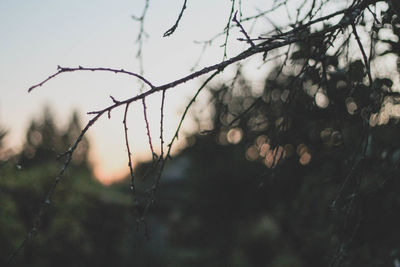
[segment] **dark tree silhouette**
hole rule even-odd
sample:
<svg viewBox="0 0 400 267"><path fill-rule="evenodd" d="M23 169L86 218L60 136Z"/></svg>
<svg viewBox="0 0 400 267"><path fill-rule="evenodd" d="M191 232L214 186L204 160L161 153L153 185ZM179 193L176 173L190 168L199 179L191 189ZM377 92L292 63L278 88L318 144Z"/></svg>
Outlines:
<svg viewBox="0 0 400 267"><path fill-rule="evenodd" d="M55 123L55 120L49 107L45 107L41 121L32 120L28 129L26 136L26 140L23 149L19 158L19 165L24 168L38 165L52 161L54 162L60 155L69 149L70 144L74 142L81 132L81 124L77 111L72 112L72 117L69 124L65 130L58 129ZM83 138L80 146L76 150L73 156L72 162L76 165L86 165L88 168L88 151L89 147L87 138Z"/></svg>

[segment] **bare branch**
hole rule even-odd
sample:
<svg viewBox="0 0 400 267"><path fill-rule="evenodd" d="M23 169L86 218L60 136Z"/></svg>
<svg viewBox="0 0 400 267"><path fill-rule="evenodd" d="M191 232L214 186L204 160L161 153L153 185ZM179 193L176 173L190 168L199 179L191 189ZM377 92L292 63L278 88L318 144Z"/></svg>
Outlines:
<svg viewBox="0 0 400 267"><path fill-rule="evenodd" d="M150 131L149 122L147 116L147 107L145 102L145 98L142 98L143 111L144 115L144 119L146 127L147 134L148 138L149 145L151 150L153 159L156 159L157 157L157 155L154 150L152 143L151 135Z"/></svg>
<svg viewBox="0 0 400 267"><path fill-rule="evenodd" d="M129 107L129 102L125 107L123 122L124 127L124 131L125 141L128 157L128 164L130 172L131 181L130 188L132 192L132 193L134 196L136 191L135 188L135 181L133 169L132 158L132 154L130 148L128 135L127 118L128 111Z"/></svg>
<svg viewBox="0 0 400 267"><path fill-rule="evenodd" d="M151 88L155 88L156 87L145 78L143 76L133 72L126 71L123 69L101 68L103 67L97 68L91 68L79 66L78 68L72 68L57 66L58 71L57 72L38 84L31 86L28 90L28 92L30 92L34 89L38 87L40 87L46 83L50 80L61 74L66 72L85 71L104 71L109 72L126 74L132 76L133 76L139 79L145 83Z"/></svg>
<svg viewBox="0 0 400 267"><path fill-rule="evenodd" d="M181 119L179 123L176 131L169 144L168 145L168 150L165 158L159 157L159 161L161 164L156 179L153 184L150 192L151 196L151 199L147 204L144 210L143 214L146 215L149 210L151 206L155 204L156 198L155 200L156 192L157 190L160 182L162 173L164 169L166 162L170 157L173 144L178 138L179 133L184 120L189 110L192 105L196 100L201 91L202 91L211 80L221 72L221 70L217 70L208 78L207 79L197 91L196 93L186 107L185 110L182 115Z"/></svg>
<svg viewBox="0 0 400 267"><path fill-rule="evenodd" d="M103 68L62 68L56 73L41 83L30 88L30 90L42 85L49 80L64 72L73 71L89 70L93 71L97 70L128 74L139 78L151 87L151 89L138 95L119 102L98 111L87 112L90 114L102 114L110 111L122 105L140 100L154 93L172 88L208 73L216 70L221 71L226 67L240 61L259 53L263 53L301 41L307 40L311 38L320 37L328 33L333 33L350 25L354 20L362 11L361 7L366 7L365 2L361 2L360 4L350 9L345 9L330 15L325 16L325 18L330 18L344 13L344 16L341 23L327 27L322 30L305 35L299 34L298 31L293 30L273 36L255 46L250 48L231 58L216 64L204 68L198 71L192 73L182 78L160 86L155 86L142 76L135 73L122 70ZM312 22L308 22L307 26L311 26L315 23L319 22L324 19L320 18Z"/></svg>
<svg viewBox="0 0 400 267"><path fill-rule="evenodd" d="M143 48L144 38L148 36L144 28L144 24L147 13L149 6L149 0L145 0L145 5L142 12L142 15L139 17L132 16L132 18L138 21L140 25L139 27L139 31L136 39L136 43L138 43L138 47L137 51L136 56L139 62L139 70L140 68L139 74L142 75L144 74L143 53ZM140 92L142 92L143 88L143 83L140 89Z"/></svg>
<svg viewBox="0 0 400 267"><path fill-rule="evenodd" d="M162 160L164 153L164 139L163 135L164 125L164 112L165 96L166 92L164 89L162 92L161 104L160 111L161 111L160 118L160 147L161 151L160 153L160 157Z"/></svg>
<svg viewBox="0 0 400 267"><path fill-rule="evenodd" d="M241 24L237 19L237 15L238 11L236 11L234 17L233 16L233 21L237 24L240 29L240 30L244 35L245 36L247 41L251 46L251 47L255 47L255 45L253 41L252 41L247 33Z"/></svg>
<svg viewBox="0 0 400 267"><path fill-rule="evenodd" d="M183 6L177 19L174 25L164 33L163 37L167 37L173 34L177 28L182 17L185 9L186 9L186 6L187 0L184 0Z"/></svg>
<svg viewBox="0 0 400 267"><path fill-rule="evenodd" d="M232 1L231 8L229 15L228 21L226 26L225 29L225 40L223 45L222 45L224 48L224 52L223 59L224 61L227 57L227 45L230 32L232 16L234 12L235 2L235 0L230 0Z"/></svg>
<svg viewBox="0 0 400 267"><path fill-rule="evenodd" d="M371 87L373 82L373 81L370 68L370 64L367 56L356 29L356 27L354 23L351 24L353 30L353 34L354 34L356 40L362 54L363 58L363 59L369 80L369 83Z"/></svg>

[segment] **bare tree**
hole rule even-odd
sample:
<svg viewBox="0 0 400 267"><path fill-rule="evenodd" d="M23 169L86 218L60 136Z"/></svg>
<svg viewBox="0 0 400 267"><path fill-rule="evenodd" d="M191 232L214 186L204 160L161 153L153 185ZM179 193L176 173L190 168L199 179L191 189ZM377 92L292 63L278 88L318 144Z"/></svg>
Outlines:
<svg viewBox="0 0 400 267"><path fill-rule="evenodd" d="M134 77L142 83L138 94L126 99L120 99L110 96L111 103L102 109L88 112L92 117L82 130L79 136L67 151L59 156L65 159L62 167L56 177L39 211L33 227L22 244L10 257L14 257L37 232L40 225L41 218L50 204L55 190L69 165L74 153L88 131L102 116L110 117L114 109L124 108L123 127L131 180L130 184L134 205L137 209L137 223L146 227L145 216L156 200L156 195L163 170L166 163L170 158L173 146L178 137L183 122L199 95L215 77L219 75L229 66L237 66L238 70L247 58L262 58L263 63L275 66L275 80L284 77L285 70L292 68L291 62L296 55L301 62L301 67L293 71L298 81L305 81L312 69L320 79L317 85L325 93L327 84L331 78L329 72L330 60L351 61L351 57L360 59L361 79L366 81L371 100L362 114L366 128L370 127L368 123L371 117L379 111L386 96L397 98L398 94L392 90L380 91L375 87L376 73L373 67L373 62L381 52L375 46L378 41L386 42L394 48L383 52L395 53L396 41L385 39L377 34L381 28L397 29L400 18L400 8L397 0L356 0L352 1L316 0L272 0L267 7L250 16L243 13L241 0L231 0L231 8L226 11L227 20L225 28L217 35L202 43L203 53L207 53L207 47L214 44L217 40L222 40L224 49L221 61L203 68L193 71L189 74L176 80L157 86L145 76L142 66L138 72L104 67L72 67L58 66L56 72L37 84L29 88L29 92L43 86L49 81L67 73L76 72L110 72ZM152 169L157 171L157 177L147 192L148 196L146 203L142 203L137 199L135 177L128 135L127 121L129 117L129 107L136 102L142 103L149 145L153 158ZM203 82L186 107L172 139L167 142L164 137L164 105L167 92L172 93L175 87L193 79L203 79ZM147 118L146 98L159 93L161 100L160 111L160 135L158 140L161 153L156 153ZM138 45L137 59L143 61L142 47L145 36L145 20L151 0L146 0L142 14L134 19L138 21L140 30L137 38ZM165 32L164 37L167 38L179 30L179 25L185 22L185 11L190 8L190 2L182 0L182 8L178 10L175 22ZM232 36L248 46L236 55L229 57L227 52ZM259 98L238 114L229 122L227 126L233 126L245 115L255 108L262 99ZM277 25L268 17L275 12L286 12L288 22L284 25ZM270 32L252 33L252 24L267 21L266 28L272 28ZM339 266L343 252L340 247L331 266ZM365 156L366 145L361 145L358 152ZM297 93L295 88L288 92L289 100ZM342 195L340 190L332 204L333 206ZM352 176L350 171L349 175L343 183L343 188ZM359 54L354 57L349 54L356 49ZM306 47L303 51L297 47ZM272 164L277 165L278 160ZM356 161L353 166L358 166Z"/></svg>

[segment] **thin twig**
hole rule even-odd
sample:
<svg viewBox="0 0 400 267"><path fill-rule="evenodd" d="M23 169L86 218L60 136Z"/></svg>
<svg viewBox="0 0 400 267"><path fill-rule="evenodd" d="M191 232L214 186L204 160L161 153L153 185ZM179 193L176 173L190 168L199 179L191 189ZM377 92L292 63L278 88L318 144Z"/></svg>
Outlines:
<svg viewBox="0 0 400 267"><path fill-rule="evenodd" d="M186 9L187 0L184 0L183 6L177 19L174 25L164 33L163 37L167 37L173 34L177 28L182 17L185 9Z"/></svg>
<svg viewBox="0 0 400 267"><path fill-rule="evenodd" d="M153 159L156 159L157 157L157 155L154 150L152 142L150 130L149 123L147 116L147 108L145 100L145 98L142 98L143 111L144 115L144 119L146 127L147 134L148 138L149 145L151 150Z"/></svg>
<svg viewBox="0 0 400 267"><path fill-rule="evenodd" d="M125 143L127 151L128 160L128 164L130 172L130 178L131 185L130 183L130 188L133 194L135 195L136 191L135 184L135 179L133 169L132 158L132 154L130 148L128 135L127 118L128 111L129 107L129 102L125 107L123 122L124 129Z"/></svg>
<svg viewBox="0 0 400 267"><path fill-rule="evenodd" d="M224 61L227 57L227 48L230 31L232 16L234 12L235 2L235 0L231 0L232 4L231 5L231 9L229 15L228 21L226 26L225 29L225 40L223 45L222 45L224 48L224 52L223 59Z"/></svg>
<svg viewBox="0 0 400 267"><path fill-rule="evenodd" d="M162 159L164 155L164 139L163 135L164 125L164 112L165 98L166 92L164 89L162 92L161 102L160 113L161 111L160 118L160 158Z"/></svg>
<svg viewBox="0 0 400 267"><path fill-rule="evenodd" d="M137 198L136 193L135 179L132 160L132 155L129 143L128 133L127 120L127 116L129 107L129 103L127 103L125 107L124 115L123 119L124 133L126 149L127 149L128 163L130 174L130 189L132 194L134 210L136 213L136 219L137 229L139 228L141 215L140 213L139 206L139 202Z"/></svg>
<svg viewBox="0 0 400 267"><path fill-rule="evenodd" d="M275 6L270 9L263 11L258 11L260 12L256 15L247 17L241 19L241 22L247 21L260 18L261 17L266 15L275 11L284 5L284 2L282 2Z"/></svg>
<svg viewBox="0 0 400 267"><path fill-rule="evenodd" d="M99 67L95 68L84 67L80 66L77 68L73 68L57 66L57 72L47 78L41 82L29 88L28 91L29 92L38 87L40 87L46 83L50 80L61 74L66 72L85 71L103 71L117 73L125 74L136 77L145 83L151 88L155 88L155 86L149 81L141 75L140 75L136 73L127 71L123 69L116 69Z"/></svg>
<svg viewBox="0 0 400 267"><path fill-rule="evenodd" d="M136 56L139 62L139 66L140 70L139 74L142 75L144 74L143 53L143 44L146 36L147 37L148 36L144 28L144 24L147 13L149 6L149 0L146 0L145 3L141 16L139 17L132 16L132 18L138 21L140 25L139 27L139 31L136 39L136 43L138 43L138 47L137 51ZM140 92L142 92L143 88L143 83L140 89Z"/></svg>
<svg viewBox="0 0 400 267"><path fill-rule="evenodd" d="M240 29L240 30L246 38L247 42L252 46L250 47L255 47L255 44L254 43L249 36L241 24L237 19L237 15L238 11L236 11L232 20L235 22Z"/></svg>
<svg viewBox="0 0 400 267"><path fill-rule="evenodd" d="M180 121L173 137L168 145L168 149L167 153L165 157L166 158L161 161L161 165L156 178L153 184L150 192L151 194L151 199L147 204L144 210L143 214L147 214L147 213L152 205L154 205L156 199L155 198L157 189L158 189L161 178L166 162L170 157L172 149L174 143L178 138L178 136L184 120L190 108L195 102L197 98L200 93L213 78L219 74L222 70L217 70L209 77L207 79L200 87L187 105L181 117Z"/></svg>
<svg viewBox="0 0 400 267"><path fill-rule="evenodd" d="M369 80L370 87L371 85L372 87L373 81L370 68L370 64L367 56L356 29L356 27L354 23L351 23L351 24L355 38L362 54L363 58L363 59Z"/></svg>

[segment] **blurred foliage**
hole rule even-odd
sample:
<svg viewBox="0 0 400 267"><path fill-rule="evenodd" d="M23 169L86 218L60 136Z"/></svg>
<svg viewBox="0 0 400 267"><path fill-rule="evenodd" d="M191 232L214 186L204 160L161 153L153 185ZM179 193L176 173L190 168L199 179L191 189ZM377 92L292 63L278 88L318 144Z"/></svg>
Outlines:
<svg viewBox="0 0 400 267"><path fill-rule="evenodd" d="M104 187L93 177L87 156L89 142L85 138L78 148L72 162L59 186L55 192L52 203L42 219L38 233L12 261L10 266L110 266L114 264L118 266L131 266L132 261L152 262L145 257L148 246L142 233L136 233L135 220L131 211L131 198L117 187ZM56 161L57 155L65 151L80 133L81 125L76 111L72 114L70 122L65 129L58 129L50 109L46 106L42 120L33 120L27 130L26 141L21 152L0 162L0 266L5 266L10 254L20 245L32 227L49 188L52 184L63 163L62 159Z"/></svg>

